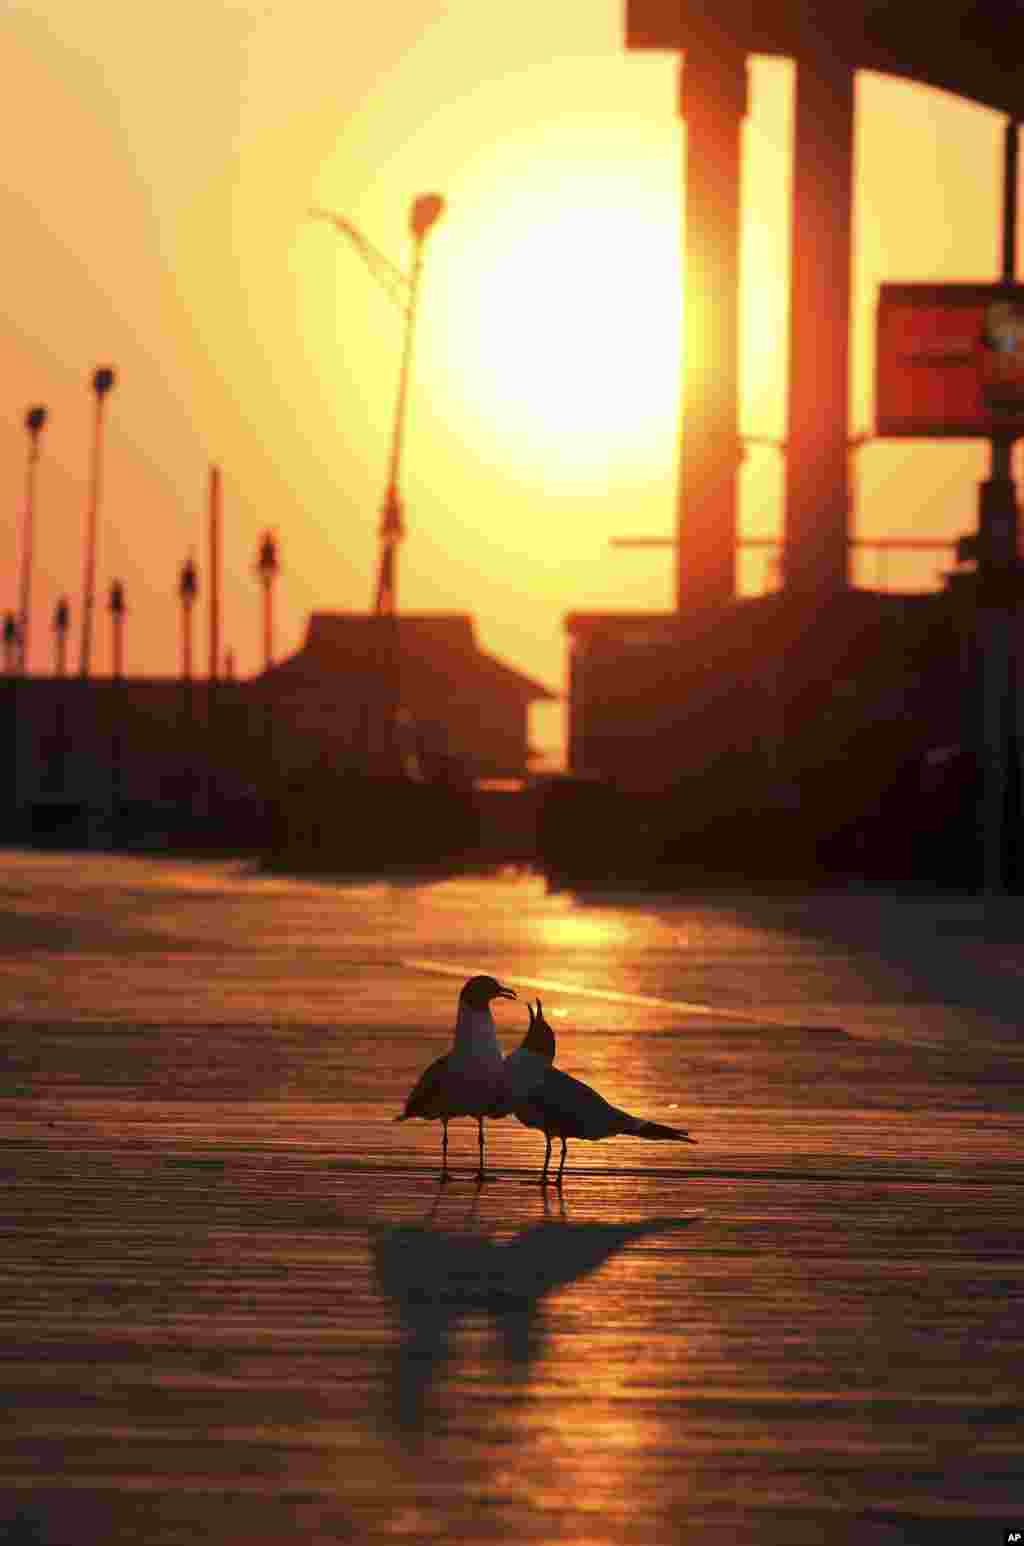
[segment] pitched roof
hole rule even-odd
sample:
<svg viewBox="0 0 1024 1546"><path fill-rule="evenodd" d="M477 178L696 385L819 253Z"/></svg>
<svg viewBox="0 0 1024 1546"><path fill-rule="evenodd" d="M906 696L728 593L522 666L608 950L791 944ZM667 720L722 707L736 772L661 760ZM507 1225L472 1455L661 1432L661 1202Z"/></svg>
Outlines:
<svg viewBox="0 0 1024 1546"><path fill-rule="evenodd" d="M391 628L396 626L402 659L433 673L464 682L474 680L482 690L495 689L510 693L527 702L552 700L559 696L540 683L478 649L472 616L465 614L403 614L391 619L363 613L315 612L310 615L305 639L299 652L271 668L272 677L307 676L375 670Z"/></svg>

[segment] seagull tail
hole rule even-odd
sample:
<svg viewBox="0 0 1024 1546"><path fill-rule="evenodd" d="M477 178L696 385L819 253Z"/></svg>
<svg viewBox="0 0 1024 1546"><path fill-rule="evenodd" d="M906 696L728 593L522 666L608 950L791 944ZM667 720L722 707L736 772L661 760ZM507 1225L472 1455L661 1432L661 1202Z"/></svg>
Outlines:
<svg viewBox="0 0 1024 1546"><path fill-rule="evenodd" d="M631 1126L628 1130L632 1135L654 1140L676 1140L695 1144L698 1141L690 1137L686 1131L676 1129L669 1126L650 1121L634 1119L635 1125Z"/></svg>

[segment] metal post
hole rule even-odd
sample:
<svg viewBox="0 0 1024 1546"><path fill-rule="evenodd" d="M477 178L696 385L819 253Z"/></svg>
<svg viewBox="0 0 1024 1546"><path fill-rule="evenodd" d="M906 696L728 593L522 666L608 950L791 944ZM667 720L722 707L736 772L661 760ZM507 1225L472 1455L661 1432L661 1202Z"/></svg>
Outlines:
<svg viewBox="0 0 1024 1546"><path fill-rule="evenodd" d="M262 537L257 560L257 568L263 588L263 648L264 670L268 672L273 662L274 639L273 634L273 588L280 568L275 537L271 531L266 531Z"/></svg>
<svg viewBox="0 0 1024 1546"><path fill-rule="evenodd" d="M221 483L219 466L211 464L209 471L209 581L210 589L209 612L209 676L211 683L218 679L220 658L220 582L221 560Z"/></svg>
<svg viewBox="0 0 1024 1546"><path fill-rule="evenodd" d="M8 680L4 697L7 720L5 758L8 770L7 796L0 811L0 820L10 820L11 828L20 835L21 827L19 760L18 686L16 675L19 651L17 622L14 612L8 612L5 616L2 635L3 647L3 671Z"/></svg>
<svg viewBox="0 0 1024 1546"><path fill-rule="evenodd" d="M276 784L274 764L271 668L273 661L273 587L280 568L274 532L266 531L261 539L256 566L263 588L263 646L264 668L262 687L263 739L264 830L271 849L278 847L280 812L274 797Z"/></svg>
<svg viewBox="0 0 1024 1546"><path fill-rule="evenodd" d="M56 604L53 620L53 627L55 638L55 675L61 685L56 694L54 736L55 747L51 782L60 792L64 791L66 783L67 741L66 716L66 691L64 684L67 667L67 637L70 625L70 607L67 597L62 596Z"/></svg>
<svg viewBox="0 0 1024 1546"><path fill-rule="evenodd" d="M97 528L101 492L103 412L105 399L115 382L115 371L109 367L101 367L94 372L92 383L95 399L95 407L86 534L81 648L80 653L80 674L84 679L90 675L93 615L95 595Z"/></svg>
<svg viewBox="0 0 1024 1546"><path fill-rule="evenodd" d="M179 579L179 594L182 611L182 678L187 684L192 679L192 613L198 590L198 578L194 557L190 554L181 568Z"/></svg>
<svg viewBox="0 0 1024 1546"><path fill-rule="evenodd" d="M209 657L206 714L206 814L211 817L219 808L220 708L218 686L220 669L221 513L221 482L219 465L211 464L209 471Z"/></svg>
<svg viewBox="0 0 1024 1546"><path fill-rule="evenodd" d="M112 628L112 675L115 681L119 681L123 678L124 660L123 644L125 605L123 583L116 579L111 586L109 604Z"/></svg>
<svg viewBox="0 0 1024 1546"><path fill-rule="evenodd" d="M16 617L13 612L8 612L5 616L3 631L3 666L4 674L10 676L14 674L17 668L19 653L19 637Z"/></svg>
<svg viewBox="0 0 1024 1546"><path fill-rule="evenodd" d="M178 589L182 612L182 739L184 768L182 780L188 835L192 836L195 734L192 668L192 613L198 590L198 578L194 557L190 554L180 569Z"/></svg>
<svg viewBox="0 0 1024 1546"><path fill-rule="evenodd" d="M112 631L112 673L115 690L111 695L112 718L111 733L110 810L110 839L112 847L117 847L121 826L122 762L121 715L123 711L122 693L119 689L123 681L123 637L125 606L123 585L118 579L111 584L109 603Z"/></svg>
<svg viewBox="0 0 1024 1546"><path fill-rule="evenodd" d="M46 407L39 405L27 411L25 423L29 436L29 445L26 475L20 593L20 673L27 674L30 621L31 581L34 537L34 516L36 471L39 455L39 438L47 417Z"/></svg>
<svg viewBox="0 0 1024 1546"><path fill-rule="evenodd" d="M61 597L55 608L53 623L55 639L55 673L58 678L62 678L66 675L67 655L67 636L70 624L70 609L67 597Z"/></svg>

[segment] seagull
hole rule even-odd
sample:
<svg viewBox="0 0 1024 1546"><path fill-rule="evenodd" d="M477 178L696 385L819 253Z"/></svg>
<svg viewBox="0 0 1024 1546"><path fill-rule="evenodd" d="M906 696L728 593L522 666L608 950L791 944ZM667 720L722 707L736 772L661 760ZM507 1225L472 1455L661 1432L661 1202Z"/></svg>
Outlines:
<svg viewBox="0 0 1024 1546"><path fill-rule="evenodd" d="M406 1101L403 1112L393 1120L399 1122L414 1117L442 1121L443 1133L441 1182L447 1181L448 1121L456 1116L476 1116L478 1123L479 1164L478 1181L485 1180L483 1117L499 1114L504 1082L504 1064L490 1005L495 998L516 999L516 993L490 976L481 975L470 978L460 992L452 1050L433 1062L421 1076Z"/></svg>
<svg viewBox="0 0 1024 1546"><path fill-rule="evenodd" d="M561 1189L568 1138L595 1140L622 1134L657 1140L673 1140L697 1143L684 1131L636 1117L612 1105L589 1086L554 1067L555 1035L543 1016L541 1001L537 999L536 1013L528 1002L530 1024L521 1046L505 1059L505 1093L502 1111L511 1111L523 1125L545 1132L546 1150L540 1185L547 1185L553 1135L562 1141L561 1157L555 1185Z"/></svg>

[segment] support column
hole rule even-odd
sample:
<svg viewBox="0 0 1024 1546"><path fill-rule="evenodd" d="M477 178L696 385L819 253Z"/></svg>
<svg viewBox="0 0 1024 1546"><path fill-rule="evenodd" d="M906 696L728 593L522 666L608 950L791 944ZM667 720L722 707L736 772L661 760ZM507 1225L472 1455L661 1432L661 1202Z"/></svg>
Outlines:
<svg viewBox="0 0 1024 1546"><path fill-rule="evenodd" d="M748 103L746 54L730 38L721 35L688 43L681 72L680 111L686 123L684 360L678 485L676 611L708 610L728 605L735 598L738 476L739 312L739 258L741 130Z"/></svg>
<svg viewBox="0 0 1024 1546"><path fill-rule="evenodd" d="M849 503L849 329L852 251L854 69L825 52L801 57L796 66L794 118L789 377L783 580L787 591L824 598L847 587Z"/></svg>

